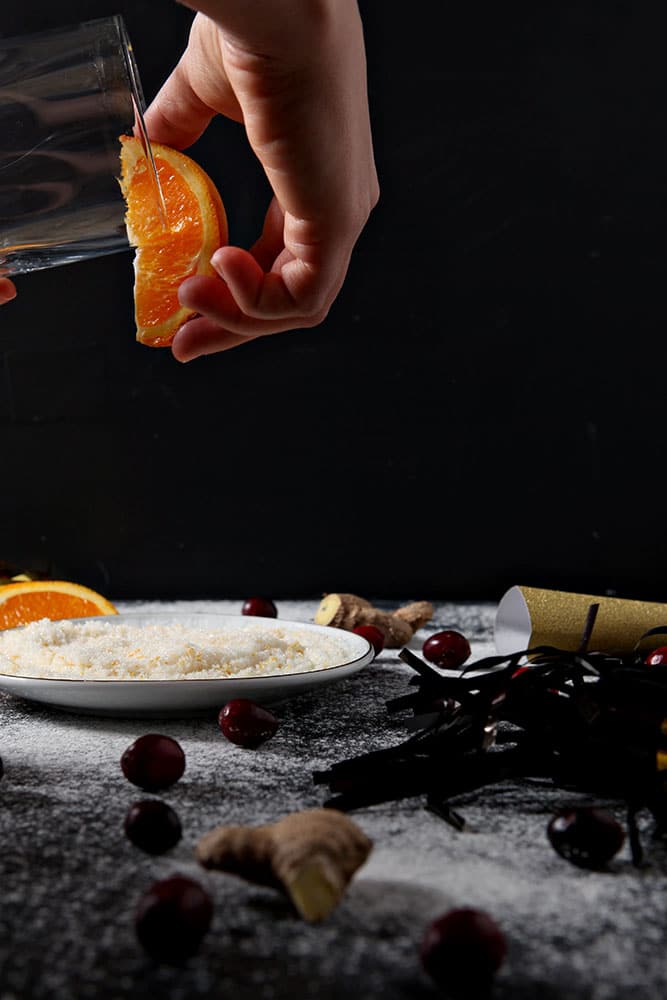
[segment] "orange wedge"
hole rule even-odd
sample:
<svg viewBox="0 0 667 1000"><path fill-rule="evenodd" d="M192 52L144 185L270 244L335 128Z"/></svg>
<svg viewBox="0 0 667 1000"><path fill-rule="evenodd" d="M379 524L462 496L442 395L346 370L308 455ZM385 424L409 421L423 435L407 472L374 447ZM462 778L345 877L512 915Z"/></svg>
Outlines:
<svg viewBox="0 0 667 1000"><path fill-rule="evenodd" d="M0 630L23 625L45 618L55 620L113 614L118 614L117 609L108 600L98 593L84 586L65 581L35 580L8 584L0 587Z"/></svg>
<svg viewBox="0 0 667 1000"><path fill-rule="evenodd" d="M127 208L125 220L130 244L136 248L134 297L137 340L144 345L159 347L169 346L178 328L195 313L180 305L177 293L182 280L195 275L214 275L210 259L215 250L227 243L227 222L223 203L215 186L204 170L187 155L160 144L152 144L154 159L164 198L166 218L162 214L145 155L139 139L121 136L121 171L120 184Z"/></svg>

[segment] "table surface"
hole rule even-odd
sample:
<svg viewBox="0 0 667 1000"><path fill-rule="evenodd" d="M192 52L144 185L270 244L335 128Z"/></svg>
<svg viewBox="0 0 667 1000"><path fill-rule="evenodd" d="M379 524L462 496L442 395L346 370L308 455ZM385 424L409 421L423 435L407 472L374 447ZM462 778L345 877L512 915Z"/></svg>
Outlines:
<svg viewBox="0 0 667 1000"><path fill-rule="evenodd" d="M493 997L655 1000L666 995L667 859L659 842L648 842L648 866L635 869L626 846L606 874L572 867L553 852L544 833L552 811L574 798L540 780L504 782L455 800L468 825L460 833L426 810L421 797L373 806L351 814L373 841L373 851L335 912L321 925L304 924L279 894L226 875L203 871L193 858L193 846L203 833L221 823L260 824L324 802L328 792L313 782L312 772L368 749L394 745L405 732L386 712L385 700L405 692L411 672L390 650L353 677L279 705L281 728L273 739L254 752L234 747L221 736L214 717L154 720L94 718L55 711L0 695L0 751L6 772L0 784L0 1000L55 998L242 998L428 998L438 994L420 967L418 946L428 922L454 906L479 906L495 918L509 939L508 957L494 984ZM138 736L148 731L169 733L183 745L188 763L184 778L161 796L178 811L184 839L168 854L152 858L131 845L121 829L126 811L143 794L124 779L118 763L122 752ZM179 872L199 880L210 892L216 905L212 927L197 955L181 968L153 963L136 943L132 915L141 892L157 879ZM418 635L417 650L428 633L444 627L458 628L470 638L475 659L493 651L493 605L437 604L433 621ZM118 603L119 610L241 611L238 602ZM311 622L317 601L277 601L282 619ZM621 803L606 803L623 817Z"/></svg>

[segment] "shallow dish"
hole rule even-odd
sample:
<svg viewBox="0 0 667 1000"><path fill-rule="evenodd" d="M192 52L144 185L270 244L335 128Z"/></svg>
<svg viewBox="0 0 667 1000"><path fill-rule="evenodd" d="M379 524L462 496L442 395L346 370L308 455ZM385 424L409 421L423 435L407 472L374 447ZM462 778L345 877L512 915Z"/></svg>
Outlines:
<svg viewBox="0 0 667 1000"><path fill-rule="evenodd" d="M169 680L93 680L28 677L2 672L3 657L0 653L0 690L13 696L74 712L99 715L156 717L201 713L216 710L233 698L244 697L259 702L275 702L314 690L352 675L372 661L374 652L370 642L354 633L336 629L336 638L342 647L342 653L326 668L305 672L257 677ZM113 625L176 624L203 629L230 628L279 628L287 634L291 632L331 634L333 630L327 626L254 617L203 613L128 613L76 620L80 622L98 620Z"/></svg>

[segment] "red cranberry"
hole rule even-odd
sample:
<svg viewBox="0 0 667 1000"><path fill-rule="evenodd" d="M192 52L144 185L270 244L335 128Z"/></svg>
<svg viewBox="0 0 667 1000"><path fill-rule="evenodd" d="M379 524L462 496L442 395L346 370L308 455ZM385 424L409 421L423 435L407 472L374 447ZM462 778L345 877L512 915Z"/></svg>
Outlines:
<svg viewBox="0 0 667 1000"><path fill-rule="evenodd" d="M220 711L218 718L219 727L227 739L242 747L254 749L273 736L279 727L279 721L271 712L250 700L239 698L227 702Z"/></svg>
<svg viewBox="0 0 667 1000"><path fill-rule="evenodd" d="M203 938L209 929L213 913L213 904L209 895L200 884L188 878L176 875L153 884L140 900L135 917L135 926L138 939L146 951L155 959L173 964L179 964L196 953Z"/></svg>
<svg viewBox="0 0 667 1000"><path fill-rule="evenodd" d="M358 634L366 638L373 647L375 656L379 655L383 649L385 644L385 638L384 634L378 627L371 625L362 625L355 627L352 631L356 634Z"/></svg>
<svg viewBox="0 0 667 1000"><path fill-rule="evenodd" d="M178 742L167 736L156 734L146 734L138 739L126 749L121 758L121 767L125 776L130 782L147 791L157 791L171 786L183 775L185 768L185 755Z"/></svg>
<svg viewBox="0 0 667 1000"><path fill-rule="evenodd" d="M175 846L181 838L182 833L181 824L177 814L169 805L159 800L142 800L133 804L126 815L124 829L129 840L136 846L150 854L161 854Z"/></svg>
<svg viewBox="0 0 667 1000"><path fill-rule="evenodd" d="M603 868L622 847L625 837L623 828L610 813L598 807L573 807L552 817L547 827L547 837L557 853L567 860L581 867L596 869Z"/></svg>
<svg viewBox="0 0 667 1000"><path fill-rule="evenodd" d="M442 668L457 669L467 660L471 653L471 649L468 641L460 632L453 630L445 630L432 635L424 642L422 651L425 659Z"/></svg>
<svg viewBox="0 0 667 1000"><path fill-rule="evenodd" d="M262 597L251 597L245 601L242 607L242 615L251 616L256 616L270 618L277 618L278 614L276 606L272 600Z"/></svg>
<svg viewBox="0 0 667 1000"><path fill-rule="evenodd" d="M661 646L654 650L647 656L645 661L647 665L655 666L667 664L667 646Z"/></svg>
<svg viewBox="0 0 667 1000"><path fill-rule="evenodd" d="M470 908L452 910L435 920L427 929L422 941L420 953L423 967L438 986L444 989L464 985L473 992L465 995L475 995L478 989L488 987L506 955L507 947L505 936L492 918L483 911Z"/></svg>

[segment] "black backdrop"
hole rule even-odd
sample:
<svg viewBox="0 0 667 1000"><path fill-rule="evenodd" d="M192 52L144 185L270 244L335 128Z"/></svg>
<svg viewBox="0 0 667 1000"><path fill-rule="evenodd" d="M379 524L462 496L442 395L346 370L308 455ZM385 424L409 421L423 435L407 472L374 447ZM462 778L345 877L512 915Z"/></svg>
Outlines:
<svg viewBox="0 0 667 1000"><path fill-rule="evenodd" d="M667 181L665 22L662 3L611 2L401 4L366 0L361 4L368 46L370 92L382 199L356 250L347 284L322 327L285 334L186 365L133 342L131 257L122 255L22 277L17 301L0 311L0 557L51 570L119 597L238 597L257 592L287 597L345 588L378 597L497 598L513 582L667 600L665 528L664 368ZM0 13L0 32L7 35L113 13L125 15L149 100L183 48L192 14L168 0L70 0L48 5L27 0ZM219 121L192 150L224 193L233 241L247 245L257 234L269 195L237 125Z"/></svg>

